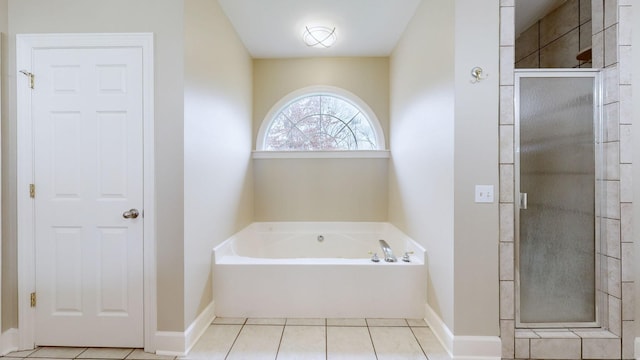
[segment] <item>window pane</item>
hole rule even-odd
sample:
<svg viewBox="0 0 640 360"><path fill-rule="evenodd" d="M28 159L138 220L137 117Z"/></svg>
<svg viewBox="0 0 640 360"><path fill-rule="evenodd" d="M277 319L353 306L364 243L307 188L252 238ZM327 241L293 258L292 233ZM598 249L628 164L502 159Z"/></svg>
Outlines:
<svg viewBox="0 0 640 360"><path fill-rule="evenodd" d="M324 95L312 95L299 98L285 106L272 121L266 135L265 150L282 151L346 150L372 150L377 149L375 132L370 122L358 108L346 100L336 96Z"/></svg>

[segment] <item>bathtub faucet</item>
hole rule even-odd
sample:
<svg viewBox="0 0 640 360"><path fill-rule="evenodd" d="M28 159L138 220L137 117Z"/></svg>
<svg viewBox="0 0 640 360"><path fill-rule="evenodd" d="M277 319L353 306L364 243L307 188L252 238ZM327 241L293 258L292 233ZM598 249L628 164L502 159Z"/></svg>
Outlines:
<svg viewBox="0 0 640 360"><path fill-rule="evenodd" d="M398 259L394 256L392 251L390 247L386 241L382 239L379 240L382 250L384 254L384 258L385 262L396 262L397 260Z"/></svg>

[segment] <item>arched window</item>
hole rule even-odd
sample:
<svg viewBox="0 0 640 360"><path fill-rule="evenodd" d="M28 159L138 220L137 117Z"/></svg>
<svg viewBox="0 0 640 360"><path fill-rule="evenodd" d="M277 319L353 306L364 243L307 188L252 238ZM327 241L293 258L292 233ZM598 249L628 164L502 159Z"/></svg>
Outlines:
<svg viewBox="0 0 640 360"><path fill-rule="evenodd" d="M261 126L257 141L257 150L268 151L332 151L355 150L383 150L385 146L384 137L377 119L369 107L356 96L342 89L330 87L312 87L300 90L288 95L274 106Z"/></svg>

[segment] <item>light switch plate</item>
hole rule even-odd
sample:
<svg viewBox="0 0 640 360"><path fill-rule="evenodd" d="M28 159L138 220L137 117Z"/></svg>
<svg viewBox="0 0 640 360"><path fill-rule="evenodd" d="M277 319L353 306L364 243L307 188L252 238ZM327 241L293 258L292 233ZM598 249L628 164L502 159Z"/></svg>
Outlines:
<svg viewBox="0 0 640 360"><path fill-rule="evenodd" d="M492 185L476 185L475 188L475 202L478 203L493 203L494 201L494 186Z"/></svg>

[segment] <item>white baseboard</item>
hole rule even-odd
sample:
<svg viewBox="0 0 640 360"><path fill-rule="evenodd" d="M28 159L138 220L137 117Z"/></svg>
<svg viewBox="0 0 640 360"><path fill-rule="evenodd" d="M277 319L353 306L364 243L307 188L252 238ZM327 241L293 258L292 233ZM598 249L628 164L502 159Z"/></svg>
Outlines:
<svg viewBox="0 0 640 360"><path fill-rule="evenodd" d="M426 306L426 316L425 320L433 332L453 360L500 360L502 353L501 339L497 336L455 336L448 327L428 304Z"/></svg>
<svg viewBox="0 0 640 360"><path fill-rule="evenodd" d="M207 329L215 317L214 312L214 302L211 302L184 332L169 332L159 331L155 333L156 353L160 355L179 356L183 356L187 354ZM0 356L19 350L19 331L15 327L6 331L0 335Z"/></svg>
<svg viewBox="0 0 640 360"><path fill-rule="evenodd" d="M640 360L640 337L635 337L634 342L634 358Z"/></svg>
<svg viewBox="0 0 640 360"><path fill-rule="evenodd" d="M0 355L5 355L12 352L19 350L18 328L11 328L0 335Z"/></svg>
<svg viewBox="0 0 640 360"><path fill-rule="evenodd" d="M452 358L453 356L452 352L453 348L453 340L454 336L453 334L442 320L427 303L425 306L425 312L426 316L425 320L429 326L436 337L440 342Z"/></svg>
<svg viewBox="0 0 640 360"><path fill-rule="evenodd" d="M155 340L156 344L156 354L160 355L175 356L185 356L191 349L195 345L197 341L207 329L215 317L214 310L214 302L212 301L184 332L168 332L160 331L156 332Z"/></svg>
<svg viewBox="0 0 640 360"><path fill-rule="evenodd" d="M186 353L186 341L185 332L179 332L157 331L155 336L156 350L156 354L160 355L173 356L184 356Z"/></svg>

